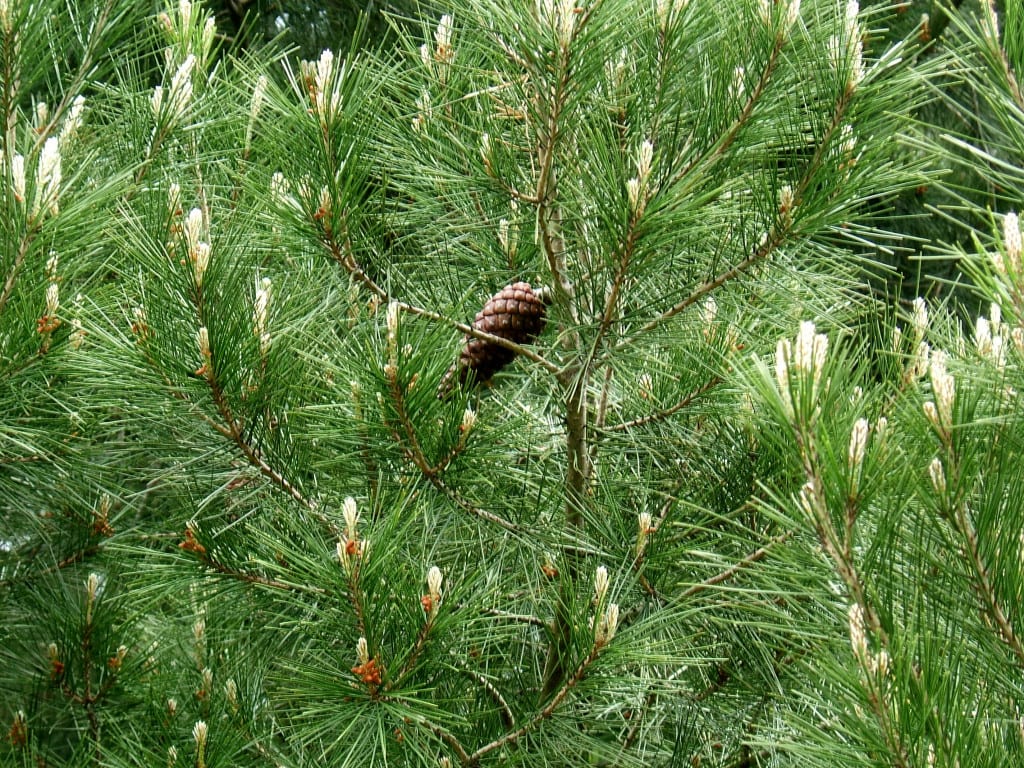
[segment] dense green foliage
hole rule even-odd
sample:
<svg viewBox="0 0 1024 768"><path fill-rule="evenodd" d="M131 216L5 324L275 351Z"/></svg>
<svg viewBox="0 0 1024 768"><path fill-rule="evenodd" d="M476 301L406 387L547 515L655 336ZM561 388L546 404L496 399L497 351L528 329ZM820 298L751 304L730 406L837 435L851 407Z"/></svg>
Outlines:
<svg viewBox="0 0 1024 768"><path fill-rule="evenodd" d="M0 2L3 182L0 186L0 766L66 766L891 765L1008 766L1024 761L1021 611L1024 513L1024 272L1018 219L1024 142L1020 9L959 8L924 35L918 9L821 0L688 2L466 0L438 11L374 16L390 26L318 54L264 41L255 15L237 37L209 10L184 0L157 11L123 0ZM521 344L469 324L491 295L520 280L533 284L548 307L544 333ZM469 382L437 396L469 338L516 357L487 387ZM943 261L938 294L904 303L891 266L912 251ZM962 131L924 119L942 112Z"/></svg>

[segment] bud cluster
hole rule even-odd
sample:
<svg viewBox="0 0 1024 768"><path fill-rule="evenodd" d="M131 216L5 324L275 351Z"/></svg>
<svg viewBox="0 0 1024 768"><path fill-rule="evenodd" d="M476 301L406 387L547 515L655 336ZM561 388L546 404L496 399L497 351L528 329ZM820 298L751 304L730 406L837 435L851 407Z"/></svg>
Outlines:
<svg viewBox="0 0 1024 768"><path fill-rule="evenodd" d="M845 87L848 93L856 89L864 77L863 62L863 33L858 20L860 10L858 0L848 0L845 9L845 16L843 30L841 36L832 36L829 41L830 58L833 66L838 73L846 77L846 83Z"/></svg>
<svg viewBox="0 0 1024 768"><path fill-rule="evenodd" d="M381 669L376 659L370 657L366 637L359 637L356 648L357 660L357 665L353 667L352 671L371 691L375 691L382 681Z"/></svg>
<svg viewBox="0 0 1024 768"><path fill-rule="evenodd" d="M86 624L92 624L92 617L96 599L100 591L102 584L102 578L96 572L91 572L88 576L86 583Z"/></svg>
<svg viewBox="0 0 1024 768"><path fill-rule="evenodd" d="M0 31L5 37L10 35L13 30L13 20L12 15L11 0L0 0Z"/></svg>
<svg viewBox="0 0 1024 768"><path fill-rule="evenodd" d="M56 276L52 271L49 276L51 280L48 284L45 293L45 313L38 319L36 331L42 336L42 349L45 353L49 348L52 333L59 328L62 322L58 315L60 303L59 288Z"/></svg>
<svg viewBox="0 0 1024 768"><path fill-rule="evenodd" d="M799 507L808 520L815 522L825 519L827 513L826 500L820 482L817 478L811 478L801 488L797 499Z"/></svg>
<svg viewBox="0 0 1024 768"><path fill-rule="evenodd" d="M34 128L36 132L40 134L46 131L46 128L49 122L49 110L46 101L38 101L35 105L35 119Z"/></svg>
<svg viewBox="0 0 1024 768"><path fill-rule="evenodd" d="M225 684L225 696L234 713L237 713L239 709L238 690L236 681L232 678L228 678Z"/></svg>
<svg viewBox="0 0 1024 768"><path fill-rule="evenodd" d="M155 86L151 99L151 108L158 122L174 125L184 120L187 116L193 100L193 73L196 67L196 56L190 53L176 69L165 97L165 89L162 84Z"/></svg>
<svg viewBox="0 0 1024 768"><path fill-rule="evenodd" d="M594 602L598 615L592 620L594 633L594 646L595 650L602 648L613 639L617 629L619 614L619 606L615 603L605 604L610 580L606 567L600 566L596 569L594 587L595 593Z"/></svg>
<svg viewBox="0 0 1024 768"><path fill-rule="evenodd" d="M1009 212L1003 216L1003 250L1006 256L998 250L993 253L993 260L996 271L1003 275L1008 274L1016 278L1021 277L1022 267L1022 234L1018 216L1016 212Z"/></svg>
<svg viewBox="0 0 1024 768"><path fill-rule="evenodd" d="M428 591L421 599L421 604L427 615L428 622L432 621L437 614L442 596L441 588L443 581L443 575L438 567L434 566L429 569L427 576L427 581Z"/></svg>
<svg viewBox="0 0 1024 768"><path fill-rule="evenodd" d="M345 523L345 532L336 547L336 554L343 569L347 575L353 575L358 569L360 563L365 557L368 546L368 541L359 537L358 527L359 521L359 511L356 501L351 497L346 497L343 506L343 516Z"/></svg>
<svg viewBox="0 0 1024 768"><path fill-rule="evenodd" d="M844 172L847 177L858 161L858 155L857 151L858 139L851 124L845 122L839 130L838 140L835 146L835 154L838 169Z"/></svg>
<svg viewBox="0 0 1024 768"><path fill-rule="evenodd" d="M848 468L855 478L863 464L865 456L870 428L867 419L861 418L855 422L851 433L848 450Z"/></svg>
<svg viewBox="0 0 1024 768"><path fill-rule="evenodd" d="M944 495L946 491L946 480L943 462L939 457L934 457L930 463L928 469L929 476L934 490L940 495Z"/></svg>
<svg viewBox="0 0 1024 768"><path fill-rule="evenodd" d="M786 35L800 17L800 0L758 0L759 15L763 22L770 27L775 23L776 13L781 21L781 33ZM776 11L776 7L780 7L780 11Z"/></svg>
<svg viewBox="0 0 1024 768"><path fill-rule="evenodd" d="M1010 330L1002 320L1002 314L1000 305L994 301L991 305L989 318L979 316L976 322L974 336L976 350L981 357L991 362L1000 370L1004 369L1006 364L1006 333Z"/></svg>
<svg viewBox="0 0 1024 768"><path fill-rule="evenodd" d="M511 218L504 217L499 220L497 237L503 252L508 258L511 264L517 255L519 235L519 226L517 222L518 208L518 203L513 199L510 204L511 212Z"/></svg>
<svg viewBox="0 0 1024 768"><path fill-rule="evenodd" d="M212 356L208 329L205 325L198 329L196 336L197 342L202 362L199 368L195 372L196 375L208 378L212 378L213 374L212 367Z"/></svg>
<svg viewBox="0 0 1024 768"><path fill-rule="evenodd" d="M196 765L200 768L205 768L206 764L206 760L205 756L208 736L208 726L204 721L200 720L194 724L192 732L193 738L196 744Z"/></svg>
<svg viewBox="0 0 1024 768"><path fill-rule="evenodd" d="M128 650L127 646L120 644L116 650L114 655L107 660L107 666L110 671L115 673L119 671L124 661L127 656Z"/></svg>
<svg viewBox="0 0 1024 768"><path fill-rule="evenodd" d="M638 514L638 530L635 548L635 555L637 559L642 558L646 550L650 536L657 532L657 528L654 526L652 514L648 512L642 512Z"/></svg>
<svg viewBox="0 0 1024 768"><path fill-rule="evenodd" d="M198 60L200 67L204 68L210 60L210 56L216 35L216 25L213 15L203 15L198 5L188 0L178 0L177 5L169 4L168 9L158 15L157 20L168 46L164 52L165 60L169 67L181 62L190 55Z"/></svg>
<svg viewBox="0 0 1024 768"><path fill-rule="evenodd" d="M245 138L245 150L247 154L250 149L253 135L265 98L268 81L266 75L260 75L255 83L250 103L250 111Z"/></svg>
<svg viewBox="0 0 1024 768"><path fill-rule="evenodd" d="M192 208L186 218L184 224L184 237L189 260L192 265L195 284L197 288L202 288L204 276L209 264L211 253L211 247L208 231L209 227L203 212L200 208Z"/></svg>
<svg viewBox="0 0 1024 768"><path fill-rule="evenodd" d="M746 83L745 85L746 71L744 66L736 66L733 72L733 77L728 89L728 94L730 101L737 103L742 101L746 95Z"/></svg>
<svg viewBox="0 0 1024 768"><path fill-rule="evenodd" d="M59 198L61 193L62 173L61 139L52 135L43 145L37 161L32 200L28 208L28 216L30 224L38 224L47 216L57 216L59 212ZM26 159L21 153L15 153L10 157L11 177L11 190L16 201L23 206L27 200L27 180ZM64 126L71 126L69 138L78 130L69 117ZM81 108L79 105L77 118L80 123ZM77 98L74 104L81 105Z"/></svg>
<svg viewBox="0 0 1024 768"><path fill-rule="evenodd" d="M637 388L640 398L647 400L651 400L653 397L653 378L650 373L645 371L646 372L641 373L637 380Z"/></svg>
<svg viewBox="0 0 1024 768"><path fill-rule="evenodd" d="M574 36L577 23L578 12L576 0L536 0L536 8L539 21L555 33L560 48L564 51L568 49Z"/></svg>
<svg viewBox="0 0 1024 768"><path fill-rule="evenodd" d="M653 145L649 140L645 140L639 146L636 157L637 175L627 181L627 193L630 209L637 218L642 214L651 195L650 186L650 177L653 160Z"/></svg>
<svg viewBox="0 0 1024 768"><path fill-rule="evenodd" d="M920 379L928 373L931 354L931 347L925 339L929 324L929 317L927 303L923 298L919 297L913 300L911 326L913 330L912 343L912 353L907 362L903 376L905 384ZM902 353L903 331L900 326L895 326L893 333L893 351L898 354Z"/></svg>
<svg viewBox="0 0 1024 768"><path fill-rule="evenodd" d="M132 315L130 328L138 343L146 341L152 334L151 330L148 325L148 319L145 307L138 305L132 308Z"/></svg>
<svg viewBox="0 0 1024 768"><path fill-rule="evenodd" d="M709 340L713 335L714 327L718 317L718 304L714 296L708 295L701 305L700 312L700 318L703 328L703 334L705 338Z"/></svg>
<svg viewBox="0 0 1024 768"><path fill-rule="evenodd" d="M421 132L432 117L431 97L428 89L423 89L420 96L415 101L415 105L418 112L412 121L412 127L415 132Z"/></svg>
<svg viewBox="0 0 1024 768"><path fill-rule="evenodd" d="M53 680L58 680L63 676L65 669L65 665L60 656L59 648L55 642L50 642L47 649L50 666L50 678Z"/></svg>
<svg viewBox="0 0 1024 768"><path fill-rule="evenodd" d="M434 46L424 43L420 48L420 56L422 64L430 75L436 78L442 85L447 82L449 68L455 56L455 50L452 44L453 16L445 13L440 19L434 34Z"/></svg>
<svg viewBox="0 0 1024 768"><path fill-rule="evenodd" d="M944 442L948 442L953 422L953 408L955 397L955 381L952 375L948 372L946 363L947 357L943 350L932 350L930 358L930 376L932 387L933 400L926 401L923 406L926 417L942 438Z"/></svg>
<svg viewBox="0 0 1024 768"><path fill-rule="evenodd" d="M324 129L340 115L344 100L342 88L347 74L347 65L344 60L338 65L331 49L324 49L316 62L302 61L300 67L301 76L309 98L313 112Z"/></svg>
<svg viewBox="0 0 1024 768"><path fill-rule="evenodd" d="M271 335L268 329L269 308L272 294L272 279L264 277L259 283L255 294L253 315L254 333L259 341L261 357L266 357L271 344Z"/></svg>
<svg viewBox="0 0 1024 768"><path fill-rule="evenodd" d="M85 96L79 95L73 100L70 110L61 127L59 135L59 139L61 146L67 147L73 142L82 124L83 120L82 116L84 111L85 101Z"/></svg>
<svg viewBox="0 0 1024 768"><path fill-rule="evenodd" d="M787 415L791 420L797 415L793 404L801 402L801 398L808 395L811 403L816 401L820 391L822 377L825 365L829 338L824 334L817 334L814 322L804 321L800 325L798 334L793 342L788 339L780 339L777 344L776 353L776 379Z"/></svg>
<svg viewBox="0 0 1024 768"><path fill-rule="evenodd" d="M41 211L47 211L52 216L56 216L59 212L58 200L62 178L61 173L61 152L58 138L52 137L45 142L41 153L37 170L35 193L30 214L31 218L35 219Z"/></svg>

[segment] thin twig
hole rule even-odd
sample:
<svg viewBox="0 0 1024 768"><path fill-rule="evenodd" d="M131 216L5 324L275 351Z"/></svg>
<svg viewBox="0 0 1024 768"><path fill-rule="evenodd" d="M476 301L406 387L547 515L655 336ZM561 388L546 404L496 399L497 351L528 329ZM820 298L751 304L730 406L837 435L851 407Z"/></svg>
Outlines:
<svg viewBox="0 0 1024 768"><path fill-rule="evenodd" d="M429 721L421 719L418 723L428 729L448 745L455 753L461 765L466 766L471 765L471 757L456 737L447 730L440 726Z"/></svg>
<svg viewBox="0 0 1024 768"><path fill-rule="evenodd" d="M594 337L589 355L585 364L589 367L590 361L594 359L602 341L613 323L622 291L634 254L638 237L637 226L641 217L640 211L633 211L630 215L625 239L621 246L615 273L610 289L607 294L604 308L601 314L600 322ZM641 192L644 197L644 205L648 202L649 193L646 189Z"/></svg>
<svg viewBox="0 0 1024 768"><path fill-rule="evenodd" d="M438 476L460 455L467 445L467 436L464 430L459 438L443 457L433 464L429 461L419 441L417 432L405 403L404 389L398 379L397 369L392 364L385 372L393 403L408 444L407 447L395 430L391 430L393 438L402 446L407 455L426 477Z"/></svg>
<svg viewBox="0 0 1024 768"><path fill-rule="evenodd" d="M1020 665L1024 667L1024 648L1010 621L1003 610L990 576L989 570L983 559L976 530L968 515L965 504L962 499L957 503L954 517L957 527L964 539L974 573L975 588L978 592L985 605L985 610L997 627L1000 637L1016 657Z"/></svg>
<svg viewBox="0 0 1024 768"><path fill-rule="evenodd" d="M306 586L302 587L277 580L255 573L236 569L204 553L200 553L199 558L202 563L217 573L233 578L248 584L255 584L285 591L293 591L323 595L329 594L326 589L312 586Z"/></svg>
<svg viewBox="0 0 1024 768"><path fill-rule="evenodd" d="M22 266L34 237L38 232L39 227L37 223L30 222L32 227L21 239L17 253L0 292L0 313L2 313L12 293Z"/></svg>
<svg viewBox="0 0 1024 768"><path fill-rule="evenodd" d="M635 333L621 340L612 348L612 352L618 352L634 344L639 337L654 330L663 323L695 304L703 298L726 283L742 274L772 253L784 241L786 230L776 231L742 260L713 278L698 285L683 299L646 323Z"/></svg>
<svg viewBox="0 0 1024 768"><path fill-rule="evenodd" d="M546 629L550 626L542 619L536 616L524 614L517 614L492 608L483 611L489 615L504 619L511 621L524 623Z"/></svg>
<svg viewBox="0 0 1024 768"><path fill-rule="evenodd" d="M457 662L458 668L481 685L498 705L500 710L504 727L510 729L515 727L515 717L510 707L504 697L494 684L489 681L485 676L473 670L464 662Z"/></svg>
<svg viewBox="0 0 1024 768"><path fill-rule="evenodd" d="M686 297L645 324L635 333L619 341L610 351L618 352L636 342L638 338L654 330L663 323L690 307L726 283L743 274L753 266L771 255L788 237L792 228L792 218L788 216L781 220L782 226L774 225L763 241L741 261L712 278L695 287ZM840 128L853 99L853 91L847 87L837 100L830 123L816 146L815 151L794 191L794 207L799 205L816 172L822 164L833 137ZM732 129L709 157L713 158L719 155L732 143L766 86L785 39L779 37L760 80ZM680 177L690 173L696 162L683 169Z"/></svg>
<svg viewBox="0 0 1024 768"><path fill-rule="evenodd" d="M676 184L700 166L709 166L721 158L731 146L752 115L755 107L760 100L777 67L781 52L788 38L786 34L780 32L776 37L772 50L755 87L750 93L740 112L720 141L711 147L707 153L696 158L670 177L670 184Z"/></svg>
<svg viewBox="0 0 1024 768"><path fill-rule="evenodd" d="M627 431L640 426L666 419L689 405L694 401L721 383L723 378L716 375L685 395L675 404L667 409L605 428L605 432L612 432Z"/></svg>
<svg viewBox="0 0 1024 768"><path fill-rule="evenodd" d="M571 690L583 679L586 671L599 655L599 649L595 647L588 655L563 682L559 689L545 706L529 721L515 731L509 732L478 749L461 762L466 766L476 766L481 758L493 751L517 741L531 731L546 719L550 718L566 698Z"/></svg>
<svg viewBox="0 0 1024 768"><path fill-rule="evenodd" d="M335 523L320 510L315 502L308 498L279 471L270 465L263 457L258 449L250 443L244 434L243 427L234 416L214 373L211 354L210 369L205 378L210 390L213 401L224 423L218 431L227 436L233 441L247 460L272 482L315 515L334 538L340 537L341 532Z"/></svg>
<svg viewBox="0 0 1024 768"><path fill-rule="evenodd" d="M783 543L793 535L793 531L787 531L774 537L770 541L731 566L701 582L692 585L680 594L679 599L685 599L730 579L736 575L742 570L761 560L776 546Z"/></svg>

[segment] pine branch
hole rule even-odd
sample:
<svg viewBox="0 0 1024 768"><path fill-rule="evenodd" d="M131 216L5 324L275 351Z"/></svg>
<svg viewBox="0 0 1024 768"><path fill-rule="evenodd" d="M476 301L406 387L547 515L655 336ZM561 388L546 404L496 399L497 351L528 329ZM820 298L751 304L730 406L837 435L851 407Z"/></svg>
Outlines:
<svg viewBox="0 0 1024 768"><path fill-rule="evenodd" d="M256 468L275 485L313 513L331 535L337 538L341 535L341 531L334 522L321 511L316 503L309 499L280 472L267 462L258 448L251 444L245 434L244 427L234 416L214 373L211 369L205 376L212 399L223 422L218 431L230 438L249 463ZM213 366L212 357L209 366Z"/></svg>
<svg viewBox="0 0 1024 768"><path fill-rule="evenodd" d="M200 561L211 570L217 573L248 584L263 586L278 590L330 596L328 590L308 585L300 586L270 578L260 574L234 568L224 563L206 552L196 552Z"/></svg>
<svg viewBox="0 0 1024 768"><path fill-rule="evenodd" d="M0 314L2 314L12 294L20 272L32 243L38 233L41 222L35 222L29 221L30 226L29 230L19 241L18 249L10 269L4 282L3 288L0 292Z"/></svg>
<svg viewBox="0 0 1024 768"><path fill-rule="evenodd" d="M117 0L107 0L91 24L85 50L79 61L75 74L69 83L63 86L63 95L60 101L50 113L50 118L46 125L39 129L35 148L36 152L56 128L58 122L63 118L72 102L80 95L84 84L93 71L97 56L101 54L101 44L105 42L104 37L117 4Z"/></svg>
<svg viewBox="0 0 1024 768"><path fill-rule="evenodd" d="M715 277L698 285L686 297L645 324L635 333L622 339L611 349L611 353L618 353L635 344L641 336L642 337L685 310L693 306L702 299L727 283L743 274L773 253L785 240L785 232L777 232L758 245L751 253L739 262L719 274Z"/></svg>
<svg viewBox="0 0 1024 768"><path fill-rule="evenodd" d="M718 142L710 147L707 154L694 159L670 177L670 184L677 184L699 168L710 168L727 153L749 121L769 84L779 63L781 53L789 37L786 31L780 30L777 34L771 51L758 80L733 123Z"/></svg>
<svg viewBox="0 0 1024 768"><path fill-rule="evenodd" d="M486 609L485 612L489 615L515 622L520 622L538 627L544 629L551 629L547 622L537 616L511 613L497 609Z"/></svg>
<svg viewBox="0 0 1024 768"><path fill-rule="evenodd" d="M475 681L481 685L498 706L504 727L507 729L511 729L515 727L515 717L505 698L498 689L483 675L474 671L464 662L457 662L458 668Z"/></svg>
<svg viewBox="0 0 1024 768"><path fill-rule="evenodd" d="M460 757L463 766L470 767L476 766L483 757L490 753L507 745L515 743L553 715L565 700L573 688L582 681L588 668L599 657L600 649L595 647L562 684L549 701L531 720L516 730L508 733L481 747L464 759Z"/></svg>
<svg viewBox="0 0 1024 768"><path fill-rule="evenodd" d="M972 522L962 491L958 490L956 498L952 501L951 519L962 540L969 557L969 563L972 571L971 582L983 605L983 615L987 616L996 627L999 637L1015 656L1019 665L1024 667L1024 646L1014 629L1002 606L991 579L990 572L983 558L978 534ZM961 481L960 475L961 471L956 451L949 437L944 434L951 477L952 487L959 489Z"/></svg>
<svg viewBox="0 0 1024 768"><path fill-rule="evenodd" d="M731 579L742 571L763 559L776 547L785 542L793 536L793 531L787 531L775 536L765 544L727 568L701 582L692 585L682 592L677 599L681 601L691 597L708 589Z"/></svg>
<svg viewBox="0 0 1024 768"><path fill-rule="evenodd" d="M557 373L561 369L556 364L548 360L531 348L502 337L482 331L471 326L457 321L447 316L394 298L365 272L356 260L348 234L344 231L341 243L329 232L324 231L323 242L334 260L384 304L394 304L403 312L447 325L472 338L480 339L505 348L534 362L550 373Z"/></svg>
<svg viewBox="0 0 1024 768"><path fill-rule="evenodd" d="M687 407L723 382L722 376L714 376L693 390L684 395L678 402L666 409L639 417L635 419L603 428L605 432L614 432L631 431L640 426L665 420L681 410Z"/></svg>
<svg viewBox="0 0 1024 768"><path fill-rule="evenodd" d="M788 239L793 227L793 217L787 214L782 216L758 246L747 256L736 264L697 286L683 299L646 323L635 333L622 339L611 349L612 353L617 353L636 343L637 339L647 334L732 280L747 272L751 267L764 260ZM798 207L830 149L832 140L842 126L853 100L854 90L846 88L835 104L828 127L822 136L793 193L794 207Z"/></svg>

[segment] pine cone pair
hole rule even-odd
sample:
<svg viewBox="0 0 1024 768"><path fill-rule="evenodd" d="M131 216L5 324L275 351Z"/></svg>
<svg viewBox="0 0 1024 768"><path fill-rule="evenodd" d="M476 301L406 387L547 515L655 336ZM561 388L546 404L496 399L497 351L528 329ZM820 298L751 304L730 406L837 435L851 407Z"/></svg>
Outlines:
<svg viewBox="0 0 1024 768"><path fill-rule="evenodd" d="M542 290L534 291L527 282L518 282L505 287L489 299L472 323L472 328L521 344L531 343L542 332L545 323L546 297ZM515 353L510 349L482 339L463 337L464 343L459 358L446 373L439 386L438 397L445 400L457 386L471 380L480 383L487 383L499 371L513 360Z"/></svg>

